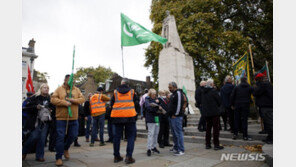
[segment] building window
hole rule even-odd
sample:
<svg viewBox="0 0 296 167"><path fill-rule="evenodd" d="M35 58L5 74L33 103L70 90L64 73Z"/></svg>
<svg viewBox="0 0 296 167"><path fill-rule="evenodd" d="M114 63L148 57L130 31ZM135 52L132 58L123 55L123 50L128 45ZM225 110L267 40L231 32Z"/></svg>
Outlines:
<svg viewBox="0 0 296 167"><path fill-rule="evenodd" d="M22 92L24 92L25 83L26 79L25 77L22 77Z"/></svg>
<svg viewBox="0 0 296 167"><path fill-rule="evenodd" d="M22 61L22 66L24 69L27 65L26 61Z"/></svg>

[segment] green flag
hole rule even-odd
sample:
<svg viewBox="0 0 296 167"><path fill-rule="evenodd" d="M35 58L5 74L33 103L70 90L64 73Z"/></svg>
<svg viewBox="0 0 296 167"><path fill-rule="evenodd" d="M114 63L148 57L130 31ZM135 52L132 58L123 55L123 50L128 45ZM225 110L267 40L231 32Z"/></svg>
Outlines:
<svg viewBox="0 0 296 167"><path fill-rule="evenodd" d="M234 76L235 83L236 85L240 83L240 79L243 77L247 77L249 85L250 83L249 66L249 61L247 51L242 57L233 64Z"/></svg>
<svg viewBox="0 0 296 167"><path fill-rule="evenodd" d="M122 13L121 14L121 46L131 46L138 45L144 43L150 42L151 41L160 42L161 44L165 44L167 41L167 39L160 36L148 30L139 24L133 21Z"/></svg>
<svg viewBox="0 0 296 167"><path fill-rule="evenodd" d="M69 99L70 98L72 98L72 94L73 82L74 78L73 80L74 74L73 75L74 69L74 64L75 50L75 44L74 46L73 53L72 68L72 72L69 79L68 84L70 87ZM68 108L68 113L70 117L72 117L72 113L70 105Z"/></svg>
<svg viewBox="0 0 296 167"><path fill-rule="evenodd" d="M187 91L185 87L184 85L182 89L183 91L187 98Z"/></svg>

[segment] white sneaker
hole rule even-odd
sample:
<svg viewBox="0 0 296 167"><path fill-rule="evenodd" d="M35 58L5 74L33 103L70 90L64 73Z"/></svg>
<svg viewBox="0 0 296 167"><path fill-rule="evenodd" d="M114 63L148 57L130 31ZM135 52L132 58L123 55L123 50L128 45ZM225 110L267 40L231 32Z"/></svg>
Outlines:
<svg viewBox="0 0 296 167"><path fill-rule="evenodd" d="M171 151L169 152L174 152L174 153L178 151L173 148L169 150Z"/></svg>
<svg viewBox="0 0 296 167"><path fill-rule="evenodd" d="M186 154L184 152L180 151L181 152L177 152L173 155L176 156L180 156Z"/></svg>

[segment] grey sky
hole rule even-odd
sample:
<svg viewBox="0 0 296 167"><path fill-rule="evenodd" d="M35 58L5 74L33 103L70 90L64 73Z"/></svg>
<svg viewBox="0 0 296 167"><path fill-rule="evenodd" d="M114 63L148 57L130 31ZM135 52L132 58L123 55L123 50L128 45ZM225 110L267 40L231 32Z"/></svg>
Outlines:
<svg viewBox="0 0 296 167"><path fill-rule="evenodd" d="M36 42L35 47L35 51L38 56L35 63L35 69L42 72L47 72L50 76L49 84L51 93L59 85L61 85L65 74L71 73L73 44L76 44L76 52L75 67L85 67L102 65L111 69L122 76L121 54L120 13L122 12L134 21L151 30L152 24L149 19L151 0L58 0L24 0L22 3L22 46L27 47L30 39L34 38ZM125 77L141 80L145 80L146 76L151 75L150 70L143 66L145 58L144 56L145 50L150 43L138 45L139 46L124 47Z"/></svg>

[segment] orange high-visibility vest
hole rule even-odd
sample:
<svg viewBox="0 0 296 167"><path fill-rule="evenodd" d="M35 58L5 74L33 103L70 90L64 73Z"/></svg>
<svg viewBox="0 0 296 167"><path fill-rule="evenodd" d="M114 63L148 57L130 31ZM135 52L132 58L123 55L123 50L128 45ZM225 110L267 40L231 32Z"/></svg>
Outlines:
<svg viewBox="0 0 296 167"><path fill-rule="evenodd" d="M117 90L114 91L114 96L115 100L112 111L111 112L111 117L132 117L136 116L136 113L134 104L133 100L134 96L134 91L132 88L128 93L124 94L117 92Z"/></svg>
<svg viewBox="0 0 296 167"><path fill-rule="evenodd" d="M105 102L101 100L102 94L96 94L92 96L90 100L91 112L91 114L99 113L97 114L100 115L106 113Z"/></svg>

